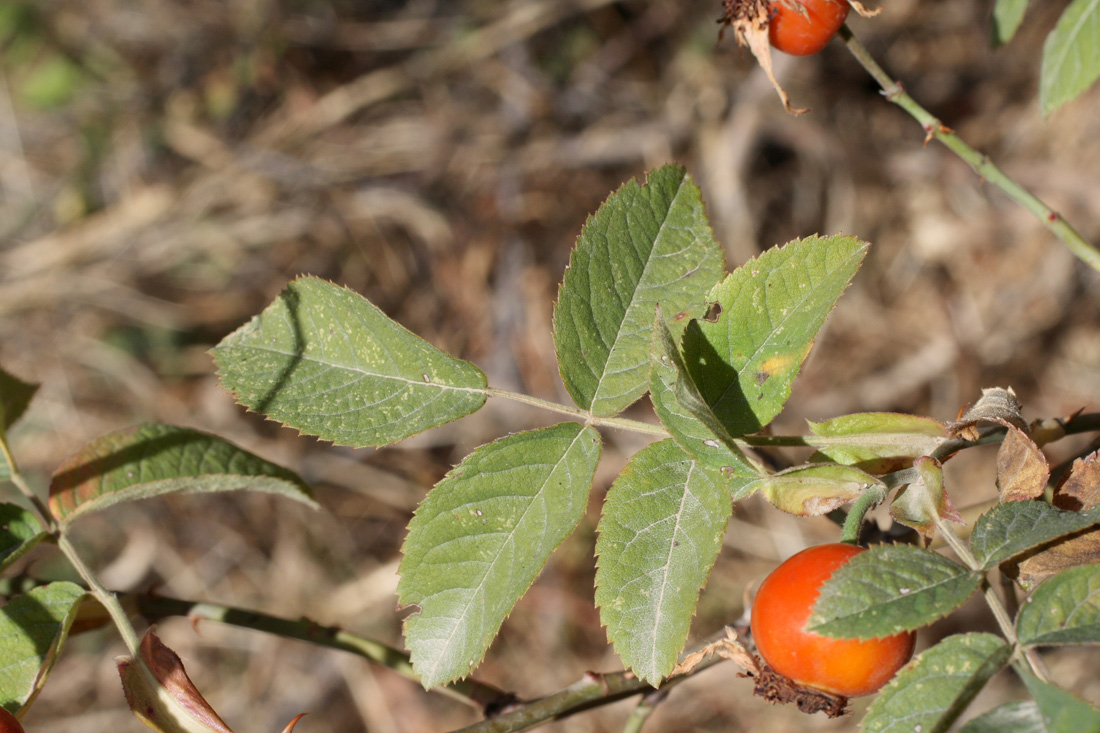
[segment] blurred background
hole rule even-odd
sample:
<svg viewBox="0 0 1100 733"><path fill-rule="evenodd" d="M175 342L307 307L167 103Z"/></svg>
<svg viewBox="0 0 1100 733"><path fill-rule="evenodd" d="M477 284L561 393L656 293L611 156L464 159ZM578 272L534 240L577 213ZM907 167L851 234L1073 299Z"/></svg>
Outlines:
<svg viewBox="0 0 1100 733"><path fill-rule="evenodd" d="M867 261L820 337L775 432L803 433L806 421L861 410L901 410L948 420L989 386L1014 386L1029 419L1100 407L1100 280L1029 216L935 143L925 146L920 126L888 102L838 42L812 58L776 57L776 73L805 117L788 117L750 55L718 31L718 0L331 0L3 0L0 4L0 359L5 369L43 386L12 438L16 455L40 487L61 458L103 433L151 419L210 431L299 472L314 486L325 512L257 496L157 499L84 519L76 539L110 587L234 605L292 618L303 616L401 645L394 588L405 524L431 485L473 448L504 433L556 421L549 413L494 400L476 415L380 451L334 448L245 412L219 387L207 349L273 300L290 278L308 272L352 287L430 343L481 366L494 386L565 402L548 326L557 284L584 219L620 184L668 161L682 162L698 183L731 268L774 244L814 233L855 235L874 243ZM1044 121L1036 93L1042 41L1069 0L1035 3L1012 45L994 50L989 42L992 0L888 0L878 19L851 18L853 31L914 97L1068 219L1091 242L1100 242L1100 91L1095 89ZM252 632L179 619L158 627L217 710L238 731L277 731L297 712L310 712L297 731L447 731L477 721L475 712L358 658ZM527 698L550 694L591 671L618 670L592 603L594 529L604 491L644 437L609 431L588 516L512 614L476 676ZM797 520L750 500L738 506L691 637L702 640L742 616L744 590L792 552L838 534L827 520ZM144 730L125 707L112 658L124 648L107 629L74 637L26 722L32 731ZM859 716L831 722L762 703L726 663L677 688L655 713L652 731L852 730ZM973 451L949 463L949 490L960 509L994 497L992 452ZM1100 700L1097 658L1070 651L1050 656L1055 679L1089 700ZM630 700L547 726L547 731L619 731L633 704ZM992 624L977 605L921 638ZM979 698L977 711L1023 693L1007 678ZM1088 448L1087 436L1050 446L1052 464ZM44 550L30 560L35 572L56 572L57 559ZM628 416L654 419L645 399Z"/></svg>

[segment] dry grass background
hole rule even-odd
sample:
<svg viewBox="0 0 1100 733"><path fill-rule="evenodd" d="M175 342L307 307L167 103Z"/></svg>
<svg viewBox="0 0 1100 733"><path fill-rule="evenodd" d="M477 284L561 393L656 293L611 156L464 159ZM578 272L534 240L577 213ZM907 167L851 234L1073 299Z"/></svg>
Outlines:
<svg viewBox="0 0 1100 733"><path fill-rule="evenodd" d="M38 480L85 440L140 421L159 420L211 431L303 473L328 510L319 514L263 497L172 499L119 508L85 521L78 539L112 587L231 604L338 625L400 645L394 590L403 528L427 488L472 448L508 431L551 422L550 415L495 401L472 417L382 451L335 449L244 413L217 385L207 349L269 302L295 274L312 273L349 285L436 346L481 365L495 385L564 401L548 326L557 283L583 220L619 184L669 160L683 162L699 184L731 267L774 243L817 232L855 234L874 243L867 262L825 329L776 430L799 433L804 421L859 410L902 410L949 419L984 386L1013 385L1031 418L1100 407L1100 281L1036 223L939 146L924 147L918 125L891 106L839 45L809 59L780 58L777 70L805 117L787 117L749 56L717 37L717 0L435 0L7 1L0 8L0 334L4 367L43 386L13 439L24 466ZM853 30L915 97L1074 223L1089 241L1100 242L1100 92L1094 90L1047 121L1040 118L1035 100L1041 41L1067 2L1036 3L1012 46L993 51L988 42L991 1L889 0L879 19L853 19ZM356 658L254 633L178 620L159 627L223 717L239 731L275 731L297 712L311 712L298 731L443 731L475 721L473 712ZM553 692L590 670L617 669L592 606L592 541L600 496L641 439L609 432L590 513L517 608L476 675L527 697ZM825 521L796 520L750 501L739 507L692 633L700 639L741 615L743 590L783 556L836 533ZM75 637L27 721L31 733L140 729L122 702L112 658L122 647L108 631ZM856 717L829 723L754 701L731 665L722 665L674 691L649 724L652 731L853 729ZM994 494L987 453L953 460L949 479L958 506L979 502ZM1100 697L1096 658L1067 652L1052 659L1058 680L1096 702ZM546 727L580 732L619 730L631 702ZM1019 692L1007 681L979 701L984 706ZM1056 462L1088 442L1054 446ZM44 572L57 563L45 552L33 561ZM977 609L959 622L987 626ZM644 400L630 415L648 420Z"/></svg>

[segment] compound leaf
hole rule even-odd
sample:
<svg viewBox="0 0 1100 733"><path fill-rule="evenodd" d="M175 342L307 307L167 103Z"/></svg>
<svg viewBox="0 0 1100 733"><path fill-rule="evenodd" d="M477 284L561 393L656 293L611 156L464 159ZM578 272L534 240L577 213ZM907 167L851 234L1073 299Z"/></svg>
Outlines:
<svg viewBox="0 0 1100 733"><path fill-rule="evenodd" d="M79 604L85 597L85 591L77 585L67 582L55 582L31 590L25 594L14 596L0 610L0 704L12 711L25 706L40 690L58 656L79 608Z"/></svg>
<svg viewBox="0 0 1100 733"><path fill-rule="evenodd" d="M598 530L597 551L596 601L609 638L622 660L642 679L654 685L671 672L683 647L700 592L715 561L732 508L730 494L720 473L702 467L670 439L652 444L635 454L609 491Z"/></svg>
<svg viewBox="0 0 1100 733"><path fill-rule="evenodd" d="M221 381L241 404L309 435L352 447L377 446L393 442L475 412L486 400L486 376L474 365L445 354L387 317L377 307L355 292L311 276L294 280L263 312L222 340L213 350Z"/></svg>
<svg viewBox="0 0 1100 733"><path fill-rule="evenodd" d="M708 299L717 303L720 312L712 319L690 320L682 338L681 348L688 370L701 395L732 436L737 437L758 431L779 413L790 394L791 386L821 326L861 263L869 245L848 236L814 237L774 248L744 264L711 290Z"/></svg>
<svg viewBox="0 0 1100 733"><path fill-rule="evenodd" d="M855 556L835 572L822 586L806 629L831 637L863 639L888 636L904 631L909 631L931 623L963 604L980 584L982 576L939 554L905 545L879 545Z"/></svg>
<svg viewBox="0 0 1100 733"><path fill-rule="evenodd" d="M508 613L538 575L554 549L570 534L583 515L600 450L600 437L594 428L572 423L563 424L508 436L474 450L430 491L411 520L400 569L398 591L401 603L419 609L405 620L405 635L414 668L426 689L464 677L478 664Z"/></svg>
<svg viewBox="0 0 1100 733"><path fill-rule="evenodd" d="M1100 522L1100 511L1080 512L1063 511L1040 501L1014 501L998 505L983 515L976 521L970 542L972 551L983 569L989 569L1028 550Z"/></svg>
<svg viewBox="0 0 1100 733"><path fill-rule="evenodd" d="M1017 632L1020 643L1029 646L1057 644L1100 644L1100 565L1084 565L1063 572L1043 582L1020 609L1017 620Z"/></svg>
<svg viewBox="0 0 1100 733"><path fill-rule="evenodd" d="M698 190L682 167L670 165L653 171L643 186L632 179L615 192L585 224L566 271L554 311L554 336L562 378L575 403L597 415L615 415L640 397L647 389L650 339L654 311L658 303L677 323L685 321L676 314L699 309L708 290L720 279L724 266L723 252L714 240Z"/></svg>
<svg viewBox="0 0 1100 733"><path fill-rule="evenodd" d="M1012 649L999 637L986 633L969 633L950 636L935 646L923 652L899 672L881 691L870 707L861 725L863 733L911 733L918 730L927 733L944 733L984 686L1006 664Z"/></svg>
<svg viewBox="0 0 1100 733"><path fill-rule="evenodd" d="M1048 36L1044 44L1039 87L1040 107L1043 115L1048 115L1064 104L1072 101L1100 77L1100 0L1073 0L1063 13L1055 28Z"/></svg>
<svg viewBox="0 0 1100 733"><path fill-rule="evenodd" d="M120 503L171 493L202 493L249 490L278 494L317 508L309 487L295 474L215 436L189 429L161 424L149 423L100 437L64 461L52 475L49 506L57 518L70 522L81 515Z"/></svg>

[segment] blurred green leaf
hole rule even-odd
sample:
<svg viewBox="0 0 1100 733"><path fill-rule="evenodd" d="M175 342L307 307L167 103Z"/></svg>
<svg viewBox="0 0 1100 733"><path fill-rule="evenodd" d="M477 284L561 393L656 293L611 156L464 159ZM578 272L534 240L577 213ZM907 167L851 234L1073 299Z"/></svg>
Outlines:
<svg viewBox="0 0 1100 733"><path fill-rule="evenodd" d="M1044 44L1039 87L1040 108L1044 116L1076 98L1100 77L1100 3L1095 0L1073 0L1063 13L1055 28L1048 36Z"/></svg>
<svg viewBox="0 0 1100 733"><path fill-rule="evenodd" d="M844 438L843 442L822 446L811 460L818 461L824 457L833 462L857 467L870 473L881 474L904 468L918 457L929 455L946 439L946 430L942 423L930 418L894 413L853 413L817 423L809 422L809 426L814 435L830 438Z"/></svg>
<svg viewBox="0 0 1100 733"><path fill-rule="evenodd" d="M835 572L822 587L807 625L807 629L830 637L864 639L887 636L928 625L962 605L979 586L982 576L939 554L906 545L877 545L855 556Z"/></svg>
<svg viewBox="0 0 1100 733"><path fill-rule="evenodd" d="M669 329L658 313L654 326L651 361L650 394L658 419L677 443L694 459L709 468L726 471L730 474L757 476L758 470L738 446L702 399L683 363L682 357Z"/></svg>
<svg viewBox="0 0 1100 733"><path fill-rule="evenodd" d="M856 468L832 464L798 466L767 477L761 482L758 487L770 504L783 511L800 516L820 516L855 500L870 486L882 483L878 479Z"/></svg>
<svg viewBox="0 0 1100 733"><path fill-rule="evenodd" d="M1037 704L1032 701L1021 701L1004 704L969 721L960 729L958 733L1050 733Z"/></svg>
<svg viewBox="0 0 1100 733"><path fill-rule="evenodd" d="M1063 511L1040 501L1013 501L1000 504L984 514L976 521L970 541L972 551L983 569L990 569L1015 556L1053 540L1091 526L1100 522L1100 511L1078 512Z"/></svg>
<svg viewBox="0 0 1100 733"><path fill-rule="evenodd" d="M713 319L692 320L686 328L680 345L689 373L705 401L734 438L760 430L780 412L791 391L791 387L820 327L862 262L869 245L847 236L813 237L775 247L741 266L710 292L708 299L717 303L721 310Z"/></svg>
<svg viewBox="0 0 1100 733"><path fill-rule="evenodd" d="M1035 699L1046 725L1045 731L1052 733L1091 733L1100 731L1100 710L1066 691L1046 682L1040 680L1024 669L1017 667L1016 672L1020 675L1029 691Z"/></svg>
<svg viewBox="0 0 1100 733"><path fill-rule="evenodd" d="M69 523L81 515L123 502L143 499L170 493L203 493L248 490L277 494L317 508L309 487L295 474L215 436L180 427L151 423L101 436L65 460L54 472L50 487L50 507L57 518Z"/></svg>
<svg viewBox="0 0 1100 733"><path fill-rule="evenodd" d="M999 46L1009 42L1015 35L1021 23L1028 5L1028 0L996 0L993 10L993 20L992 33L994 46Z"/></svg>
<svg viewBox="0 0 1100 733"><path fill-rule="evenodd" d="M969 633L951 636L919 655L896 675L881 691L870 707L861 725L863 733L911 733L918 730L927 733L944 733L984 686L1008 661L1012 649L1000 637L986 633Z"/></svg>
<svg viewBox="0 0 1100 733"><path fill-rule="evenodd" d="M1017 620L1017 633L1020 643L1027 646L1058 644L1100 644L1100 565L1084 565L1063 572L1043 582L1020 609Z"/></svg>
<svg viewBox="0 0 1100 733"><path fill-rule="evenodd" d="M63 55L53 53L36 63L22 81L20 88L21 95L26 102L35 107L42 109L58 107L68 103L88 78L78 65Z"/></svg>
<svg viewBox="0 0 1100 733"><path fill-rule="evenodd" d="M0 611L0 704L13 711L26 705L40 690L59 654L85 593L79 586L68 582L54 582L10 599Z"/></svg>
<svg viewBox="0 0 1100 733"><path fill-rule="evenodd" d="M405 636L415 670L426 689L467 676L477 666L508 613L538 575L554 549L570 534L583 515L600 451L600 438L594 428L564 422L555 426L508 436L476 449L431 490L412 518L403 551L398 589L401 604L419 609L405 620Z"/></svg>
<svg viewBox="0 0 1100 733"><path fill-rule="evenodd" d="M0 428L6 431L24 414L31 400L39 388L39 385L25 382L4 370L0 368Z"/></svg>
<svg viewBox="0 0 1100 733"><path fill-rule="evenodd" d="M554 310L554 336L562 378L575 403L597 415L615 415L644 394L648 384L649 351L654 312L658 302L676 325L686 321L679 313L700 307L708 290L720 279L724 266L723 252L713 238L698 189L681 166L668 165L651 172L645 186L631 180L614 193L585 224L567 269Z"/></svg>
<svg viewBox="0 0 1100 733"><path fill-rule="evenodd" d="M19 506L8 503L0 503L0 571L4 570L25 554L47 536L35 515Z"/></svg>
<svg viewBox="0 0 1100 733"><path fill-rule="evenodd" d="M684 645L700 592L716 559L732 508L730 494L720 473L702 467L670 439L651 444L633 456L608 493L598 531L596 589L596 601L609 638L624 663L643 680L655 685L671 672Z"/></svg>
<svg viewBox="0 0 1100 733"><path fill-rule="evenodd" d="M486 401L486 376L474 365L447 355L393 321L363 297L347 289L313 277L303 277L291 282L267 309L224 339L213 351L222 382L243 405L308 434L351 447L376 446L394 442L477 411Z"/></svg>

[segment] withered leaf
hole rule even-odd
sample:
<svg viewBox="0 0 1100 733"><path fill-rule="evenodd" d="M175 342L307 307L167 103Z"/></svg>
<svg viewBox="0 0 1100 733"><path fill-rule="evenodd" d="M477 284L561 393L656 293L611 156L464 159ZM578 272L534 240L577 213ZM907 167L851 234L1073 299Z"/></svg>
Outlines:
<svg viewBox="0 0 1100 733"><path fill-rule="evenodd" d="M948 496L943 483L942 467L934 457L924 456L913 463L920 473L921 479L905 487L898 493L890 507L890 513L893 519L916 530L928 541L932 538L938 517L959 523L963 521Z"/></svg>
<svg viewBox="0 0 1100 733"><path fill-rule="evenodd" d="M975 404L965 409L956 422L948 424L948 430L953 435L972 440L977 438L976 425L981 422L992 422L1026 431L1029 427L1022 415L1022 408L1012 388L987 388L982 390L982 396Z"/></svg>
<svg viewBox="0 0 1100 733"><path fill-rule="evenodd" d="M1096 451L1087 456L1075 460L1066 476L1055 490L1052 500L1053 505L1063 510L1074 511L1088 510L1100 505L1100 457Z"/></svg>
<svg viewBox="0 0 1100 733"><path fill-rule="evenodd" d="M1100 563L1100 529L1090 529L1079 535L1064 539L1042 550L1015 563L1006 564L1003 568L1008 575L1013 578L1024 588L1030 590L1046 579L1063 571L1080 565Z"/></svg>
<svg viewBox="0 0 1100 733"><path fill-rule="evenodd" d="M1007 434L998 452L997 461L997 484L1002 502L1034 499L1042 495L1050 475L1050 468L1046 457L1034 442L1019 428L1009 424Z"/></svg>

